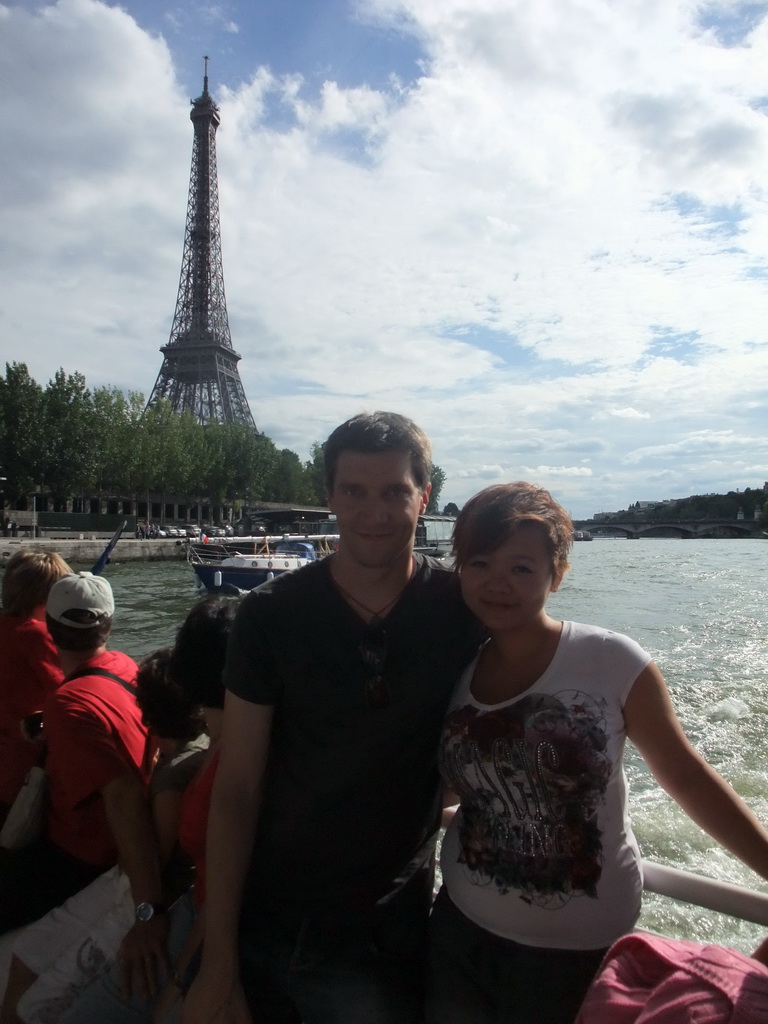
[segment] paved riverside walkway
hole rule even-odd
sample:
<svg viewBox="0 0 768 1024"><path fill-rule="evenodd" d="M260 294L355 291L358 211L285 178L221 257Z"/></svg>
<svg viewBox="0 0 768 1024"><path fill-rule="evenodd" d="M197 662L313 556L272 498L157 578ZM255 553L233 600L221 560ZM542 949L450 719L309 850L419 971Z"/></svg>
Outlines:
<svg viewBox="0 0 768 1024"><path fill-rule="evenodd" d="M96 533L76 538L55 536L34 538L19 537L0 537L0 566L15 552L20 550L56 552L69 563L81 563L94 564L102 554L112 534ZM186 558L186 547L181 540L174 538L164 538L141 540L121 537L110 556L110 562L180 560Z"/></svg>

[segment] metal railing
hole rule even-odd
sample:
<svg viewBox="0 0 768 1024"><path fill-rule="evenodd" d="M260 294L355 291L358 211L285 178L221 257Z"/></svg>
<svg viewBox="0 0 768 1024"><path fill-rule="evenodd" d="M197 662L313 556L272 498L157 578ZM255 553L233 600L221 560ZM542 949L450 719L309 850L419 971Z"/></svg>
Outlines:
<svg viewBox="0 0 768 1024"><path fill-rule="evenodd" d="M768 894L757 892L741 886L719 881L643 859L642 866L645 890L761 925L768 926Z"/></svg>

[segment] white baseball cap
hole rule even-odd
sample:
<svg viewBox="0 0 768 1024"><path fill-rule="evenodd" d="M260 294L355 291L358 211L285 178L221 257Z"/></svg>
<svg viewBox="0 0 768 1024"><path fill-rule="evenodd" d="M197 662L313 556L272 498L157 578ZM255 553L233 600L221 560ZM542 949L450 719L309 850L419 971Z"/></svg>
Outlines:
<svg viewBox="0 0 768 1024"><path fill-rule="evenodd" d="M114 601L111 586L102 576L96 576L89 572L81 572L76 574L65 576L54 584L49 593L46 608L47 614L56 621L75 628L88 628L95 624L99 617L105 615L111 617L114 613ZM74 611L82 611L91 613L92 621L78 621L69 614Z"/></svg>

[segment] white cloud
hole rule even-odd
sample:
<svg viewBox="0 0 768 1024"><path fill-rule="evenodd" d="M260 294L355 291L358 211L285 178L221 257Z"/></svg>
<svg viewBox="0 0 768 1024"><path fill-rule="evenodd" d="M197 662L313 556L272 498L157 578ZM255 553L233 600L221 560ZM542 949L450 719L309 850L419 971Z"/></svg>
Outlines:
<svg viewBox="0 0 768 1024"><path fill-rule="evenodd" d="M423 45L422 77L411 86L344 88L330 78L319 91L309 90L304 67L281 77L254 63L248 80L222 93L218 150L224 262L231 325L242 376L259 427L303 455L338 422L362 408L390 407L414 416L433 436L436 459L449 476L442 498L460 503L487 481L537 474L577 516L647 498L756 485L768 476L766 279L768 272L768 202L764 185L768 132L764 104L768 25L758 26L740 47L724 47L695 21L698 8L684 0L538 0L368 0L358 6L381 26L413 33ZM188 99L165 40L141 31L127 13L91 0L61 0L38 9L1 6L0 66L6 86L0 129L9 144L2 169L0 337L6 359L25 359L36 378L46 381L60 363L90 380L150 391L169 331L180 265L191 142ZM224 5L206 5L211 24L246 34L245 16ZM181 25L190 12L180 7L166 12Z"/></svg>
<svg viewBox="0 0 768 1024"><path fill-rule="evenodd" d="M388 112L387 98L381 93L366 87L355 89L342 89L334 82L323 83L319 105L302 101L296 96L295 111L298 121L308 130L326 132L343 129L360 131L366 135L373 132L377 124Z"/></svg>
<svg viewBox="0 0 768 1024"><path fill-rule="evenodd" d="M633 420L646 420L650 419L650 414L646 412L642 412L630 407L624 408L608 408L600 417Z"/></svg>
<svg viewBox="0 0 768 1024"><path fill-rule="evenodd" d="M725 451L748 451L763 448L765 444L764 437L751 437L739 435L732 430L727 431L699 431L677 439L667 444L661 444L639 448L627 453L624 458L624 462L631 463L643 461L695 456L703 452L713 459Z"/></svg>
<svg viewBox="0 0 768 1024"><path fill-rule="evenodd" d="M459 470L456 474L457 477L466 479L479 480L494 480L503 478L504 474L502 466L498 465L482 465L471 469Z"/></svg>
<svg viewBox="0 0 768 1024"><path fill-rule="evenodd" d="M533 477L538 479L544 477L548 478L567 477L592 477L592 472L588 467L580 466L555 466L541 465L534 467L526 468L526 472Z"/></svg>

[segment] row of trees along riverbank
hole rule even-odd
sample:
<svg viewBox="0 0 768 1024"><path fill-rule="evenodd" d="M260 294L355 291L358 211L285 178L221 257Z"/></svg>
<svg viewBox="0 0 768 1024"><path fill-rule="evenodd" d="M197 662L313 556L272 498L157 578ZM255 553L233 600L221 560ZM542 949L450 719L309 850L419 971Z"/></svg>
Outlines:
<svg viewBox="0 0 768 1024"><path fill-rule="evenodd" d="M137 498L152 494L203 495L213 502L269 501L322 506L325 502L323 448L319 441L312 445L310 460L303 462L292 449L279 449L270 438L243 425L214 423L202 427L190 414L175 414L167 401L145 410L145 397L136 391L126 394L114 387L89 388L84 375L59 369L45 387L33 380L25 363L12 362L0 379L0 469L6 501L17 503L38 490L50 496L57 508L76 495L105 495ZM434 467L431 510L436 510L445 475L439 466Z"/></svg>
<svg viewBox="0 0 768 1024"><path fill-rule="evenodd" d="M602 514L596 518L596 522L621 521L636 521L643 522L704 521L720 519L737 519L741 513L745 519L754 519L756 509L760 509L760 520L768 526L768 494L765 488L745 488L744 490L732 491L722 494L693 495L685 498L670 500L650 505L635 503L626 510L612 513Z"/></svg>

